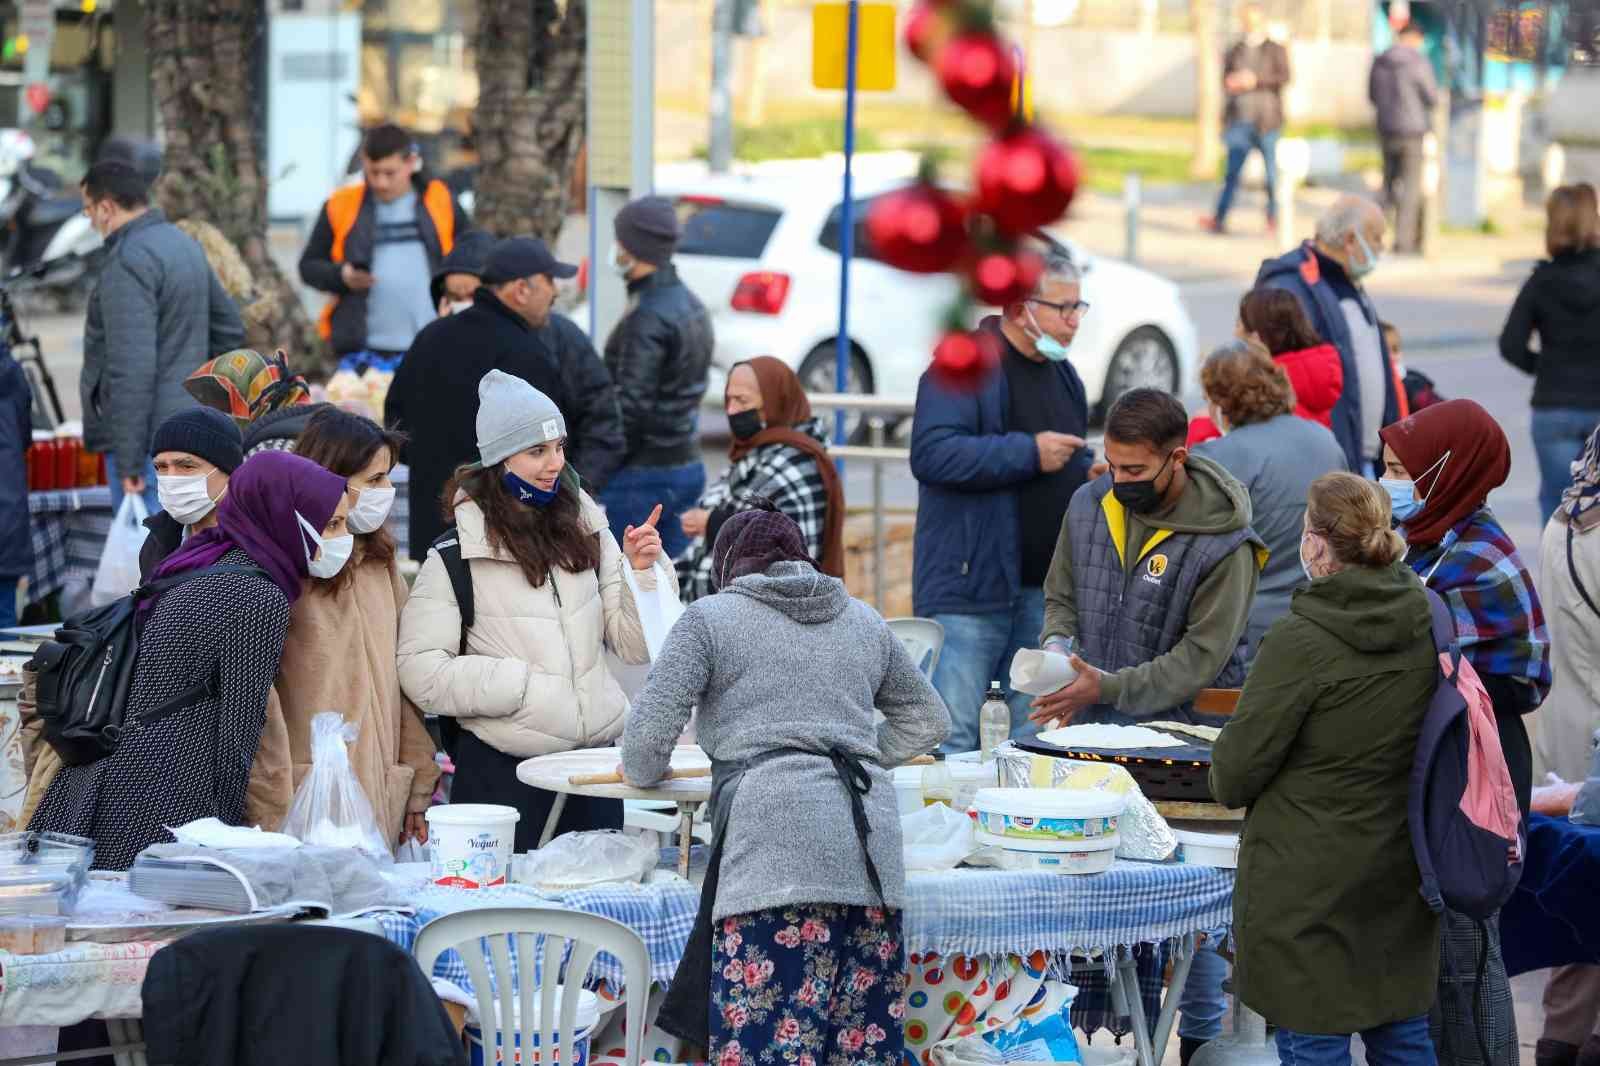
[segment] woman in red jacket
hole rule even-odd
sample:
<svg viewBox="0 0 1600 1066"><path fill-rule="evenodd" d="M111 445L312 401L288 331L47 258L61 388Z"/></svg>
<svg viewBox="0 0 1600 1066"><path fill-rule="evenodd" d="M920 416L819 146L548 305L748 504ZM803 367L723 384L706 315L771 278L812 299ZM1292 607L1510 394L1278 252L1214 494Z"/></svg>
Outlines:
<svg viewBox="0 0 1600 1066"><path fill-rule="evenodd" d="M1296 297L1286 290L1258 286L1241 298L1236 337L1263 345L1287 374L1295 394L1297 416L1330 427L1332 410L1340 397L1344 385L1342 364L1337 349L1318 336ZM1222 435L1210 413L1197 416L1190 422L1189 447Z"/></svg>

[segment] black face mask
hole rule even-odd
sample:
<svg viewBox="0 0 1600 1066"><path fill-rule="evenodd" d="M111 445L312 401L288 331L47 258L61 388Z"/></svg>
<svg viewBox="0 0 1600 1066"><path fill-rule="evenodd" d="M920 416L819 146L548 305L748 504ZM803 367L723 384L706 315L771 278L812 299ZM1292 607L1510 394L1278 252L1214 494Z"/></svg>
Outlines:
<svg viewBox="0 0 1600 1066"><path fill-rule="evenodd" d="M1134 514L1147 514L1157 509L1161 503L1162 493L1155 488L1157 482L1175 453L1170 453L1153 478L1131 482L1118 482L1113 484L1112 491L1117 501Z"/></svg>
<svg viewBox="0 0 1600 1066"><path fill-rule="evenodd" d="M750 409L728 416L730 431L737 440L748 440L763 429L764 425L760 411L756 409Z"/></svg>

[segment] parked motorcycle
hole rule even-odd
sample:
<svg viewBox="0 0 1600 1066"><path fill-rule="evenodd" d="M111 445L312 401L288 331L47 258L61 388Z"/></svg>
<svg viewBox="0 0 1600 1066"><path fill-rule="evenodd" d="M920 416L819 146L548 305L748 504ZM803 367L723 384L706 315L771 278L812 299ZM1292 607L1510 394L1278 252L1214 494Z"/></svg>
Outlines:
<svg viewBox="0 0 1600 1066"><path fill-rule="evenodd" d="M75 298L102 242L83 211L81 197L75 189L65 188L60 176L48 168L32 163L36 145L25 130L0 129L0 275L11 277L26 273L37 280L37 286L51 293L63 305Z"/></svg>

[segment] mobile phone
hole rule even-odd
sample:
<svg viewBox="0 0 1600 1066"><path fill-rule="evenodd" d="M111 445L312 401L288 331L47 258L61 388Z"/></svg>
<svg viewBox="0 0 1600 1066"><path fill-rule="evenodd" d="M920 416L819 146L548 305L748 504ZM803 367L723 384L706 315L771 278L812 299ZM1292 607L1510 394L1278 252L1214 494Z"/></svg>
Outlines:
<svg viewBox="0 0 1600 1066"><path fill-rule="evenodd" d="M353 260L348 263L353 269L364 272L370 273L371 266L370 262L358 261Z"/></svg>

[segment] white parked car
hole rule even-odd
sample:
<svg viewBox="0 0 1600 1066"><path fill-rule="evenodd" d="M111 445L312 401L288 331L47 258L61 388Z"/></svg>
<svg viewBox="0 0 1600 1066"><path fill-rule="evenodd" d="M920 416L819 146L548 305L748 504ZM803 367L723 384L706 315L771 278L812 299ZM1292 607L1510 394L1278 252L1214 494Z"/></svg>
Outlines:
<svg viewBox="0 0 1600 1066"><path fill-rule="evenodd" d="M714 319L716 345L708 403L720 403L726 373L736 362L773 354L794 368L809 393L835 393L836 338L838 334L840 215L836 184L764 175L703 177L687 183L661 183L656 192L679 203L683 234L674 260L681 277L708 307ZM1193 377L1197 334L1174 283L1130 264L1093 255L1068 239L1061 244L1083 270L1082 298L1091 304L1072 345L1072 363L1083 380L1092 408L1101 414L1122 392L1145 385L1176 392ZM919 275L901 271L875 259L863 220L874 199L907 183L899 178L856 180L854 263L851 274L849 391L912 398L941 333L941 323L959 291L950 275ZM588 310L585 304L572 313L587 328Z"/></svg>

